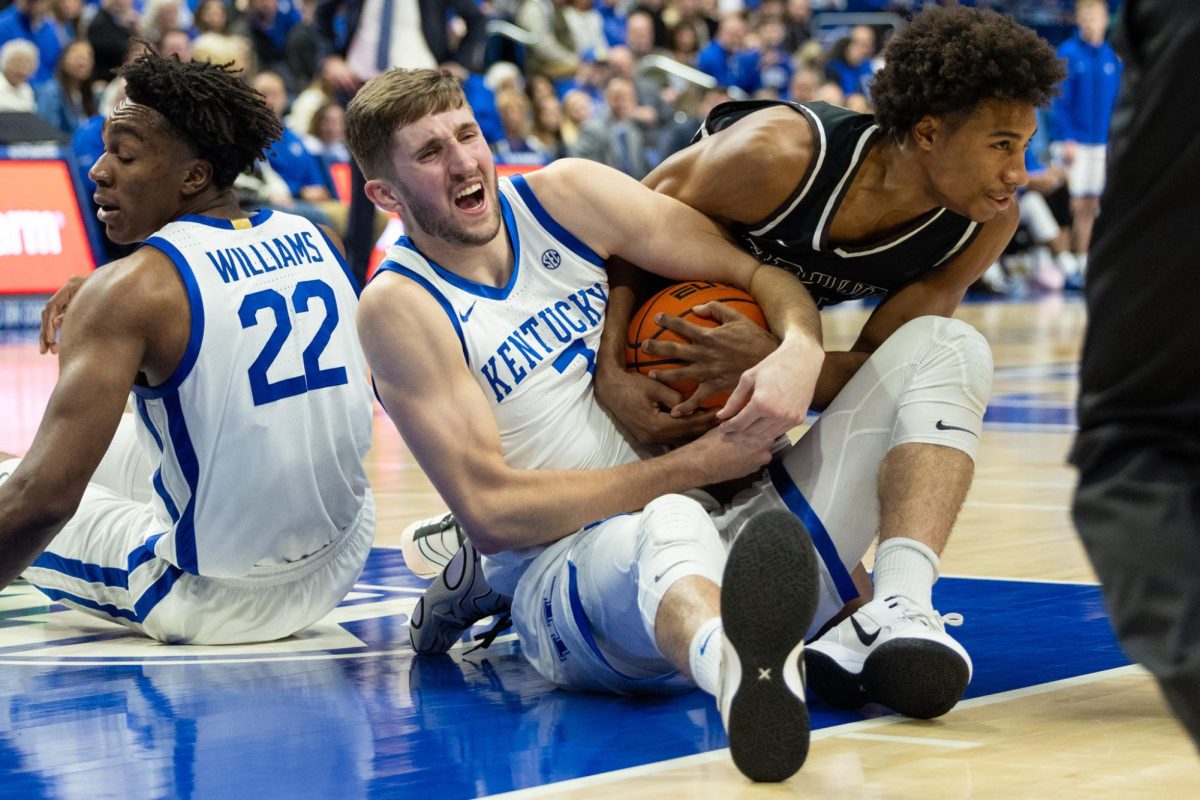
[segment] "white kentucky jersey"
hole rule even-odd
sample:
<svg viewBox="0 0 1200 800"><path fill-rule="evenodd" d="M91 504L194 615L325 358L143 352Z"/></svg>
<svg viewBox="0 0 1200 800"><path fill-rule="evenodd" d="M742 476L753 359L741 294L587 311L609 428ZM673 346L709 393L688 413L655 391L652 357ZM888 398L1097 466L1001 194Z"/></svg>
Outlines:
<svg viewBox="0 0 1200 800"><path fill-rule="evenodd" d="M254 566L295 562L324 548L354 521L369 488L362 462L371 438L372 399L355 327L357 288L341 257L319 228L301 217L263 210L246 219L231 220L189 215L167 225L145 243L169 256L187 289L192 327L184 357L167 382L155 387L134 386L141 442L157 468L153 475L154 506L164 523L164 531L147 541L147 550L192 574L218 577L245 576Z"/></svg>
<svg viewBox="0 0 1200 800"><path fill-rule="evenodd" d="M464 278L425 257L406 236L389 249L380 270L402 274L428 290L443 308L460 337L465 361L491 405L500 432L502 457L509 466L525 469L589 469L613 467L639 458L593 395L593 373L608 300L608 277L601 258L548 215L522 176L498 181L501 214L513 253L513 269L506 286L491 287Z"/></svg>

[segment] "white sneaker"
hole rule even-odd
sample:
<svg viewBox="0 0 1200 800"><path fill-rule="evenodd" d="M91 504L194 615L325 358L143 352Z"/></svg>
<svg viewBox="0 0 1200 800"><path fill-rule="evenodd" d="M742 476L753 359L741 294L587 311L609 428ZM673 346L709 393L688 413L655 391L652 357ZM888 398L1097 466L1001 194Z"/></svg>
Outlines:
<svg viewBox="0 0 1200 800"><path fill-rule="evenodd" d="M427 579L435 578L449 562L462 544L465 537L452 515L448 512L442 515L414 522L405 528L401 535L401 545L402 554L407 566L414 575Z"/></svg>
<svg viewBox="0 0 1200 800"><path fill-rule="evenodd" d="M973 666L965 648L945 632L945 625L962 625L960 614L941 615L931 608L924 608L901 594L869 602L807 647L805 656L810 688L825 702L840 708L857 708L869 702L881 703L907 716L928 719L945 714L959 701L972 676Z"/></svg>
<svg viewBox="0 0 1200 800"><path fill-rule="evenodd" d="M752 516L732 546L725 568L721 593L721 612L724 634L720 691L717 700L729 738L731 754L737 768L753 781L783 781L800 769L808 754L810 735L809 718L804 694L802 657L804 637L817 607L817 559L808 533L796 517L784 511L769 511Z"/></svg>

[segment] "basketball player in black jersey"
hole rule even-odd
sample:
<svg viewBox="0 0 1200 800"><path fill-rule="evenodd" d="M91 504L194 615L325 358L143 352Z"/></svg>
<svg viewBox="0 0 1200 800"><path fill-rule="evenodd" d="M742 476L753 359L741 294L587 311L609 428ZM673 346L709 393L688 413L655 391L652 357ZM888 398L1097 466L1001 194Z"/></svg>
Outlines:
<svg viewBox="0 0 1200 800"><path fill-rule="evenodd" d="M884 341L932 316L950 317L968 288L1000 254L1019 223L1015 189L1027 182L1023 153L1036 129L1035 107L1046 104L1065 73L1052 48L1036 34L995 13L957 7L935 8L918 15L892 39L872 88L874 117L823 104L756 102L723 104L711 113L693 143L660 165L644 182L722 222L743 247L763 261L789 269L806 284L820 306L866 297L882 299L849 352L828 352L812 407L825 407L856 373L910 368L867 361ZM870 467L878 469L878 512L869 519L831 510L826 527L876 524L880 538L872 588L861 569L856 579L864 598L875 597L806 650L811 687L826 699L844 707L909 694L929 717L949 709L965 689L971 666L930 603L939 560L971 481L983 407L990 391L990 352L979 334L958 322L954 335L925 334L943 366L939 376L914 376L910 385L923 387L926 412L903 400L892 445ZM615 279L595 388L604 405L638 440L667 442L690 438L713 424L712 412L696 412L701 400L734 384L742 369L758 361L774 344L732 311L714 307L711 314L726 324L707 332L681 321L668 321L691 344L647 343L650 353L691 362L658 378L698 378L701 387L688 401L662 383L624 372L624 332L638 296L633 286L618 288ZM843 497L836 502L872 506L874 498ZM981 410L955 417L954 408Z"/></svg>

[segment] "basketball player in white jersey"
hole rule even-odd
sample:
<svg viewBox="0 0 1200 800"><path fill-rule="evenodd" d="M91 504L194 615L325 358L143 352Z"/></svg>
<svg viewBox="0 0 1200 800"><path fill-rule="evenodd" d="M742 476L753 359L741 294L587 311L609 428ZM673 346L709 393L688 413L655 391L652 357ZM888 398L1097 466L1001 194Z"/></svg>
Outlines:
<svg viewBox="0 0 1200 800"><path fill-rule="evenodd" d="M347 109L347 141L367 178L367 193L376 204L403 216L408 234L396 244L363 296L358 327L381 401L425 472L483 553L489 583L513 599L512 615L526 658L559 687L631 693L685 690L697 685L719 698L736 765L754 780L783 780L800 767L807 753L809 732L798 658L818 600L815 552L799 520L779 510L727 528L740 533L729 557L716 525L700 502L674 492L751 473L767 462L775 439L803 420L822 358L814 304L805 289L779 269L763 266L730 243L704 216L592 161L565 160L526 178L498 181L487 144L456 80L433 70L392 70L366 83ZM592 371L608 298L604 259L615 252L673 278L695 275L740 286L754 294L781 343L779 352L748 371L712 433L668 454L643 461L597 404L592 391Z"/></svg>
<svg viewBox="0 0 1200 800"><path fill-rule="evenodd" d="M79 286L62 323L59 380L28 455L0 462L0 587L21 575L52 599L168 642L211 644L265 641L285 637L316 621L340 602L359 574L373 540L374 506L361 462L371 439L371 399L359 343L350 322L357 309L356 288L332 239L305 219L276 212L242 213L231 187L235 176L252 165L281 129L261 97L225 68L149 55L124 68L128 98L105 123L105 151L91 170L100 218L114 242L146 242L135 254L101 268ZM53 342L53 331L43 328L43 344ZM132 389L134 412L123 415ZM50 325L65 300L53 303Z"/></svg>

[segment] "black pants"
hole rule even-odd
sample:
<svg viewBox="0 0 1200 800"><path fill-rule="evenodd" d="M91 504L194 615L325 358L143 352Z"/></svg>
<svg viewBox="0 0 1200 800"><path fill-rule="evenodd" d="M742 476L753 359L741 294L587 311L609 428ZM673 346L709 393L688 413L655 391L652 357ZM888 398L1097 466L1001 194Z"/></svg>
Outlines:
<svg viewBox="0 0 1200 800"><path fill-rule="evenodd" d="M351 197L345 243L348 264L360 287L365 286L369 260L375 244L374 232L375 206L366 196L363 190L366 181L353 158L350 163L351 179Z"/></svg>
<svg viewBox="0 0 1200 800"><path fill-rule="evenodd" d="M1090 250L1087 283L1089 322L1081 368L1080 433L1071 457L1081 472L1074 507L1074 520L1100 579L1116 632L1125 650L1156 676L1170 705L1200 747L1200 313L1200 213L1195 198L1200 188L1200 79L1200 19L1191 0L1125 0L1118 40L1125 71L1111 130L1108 179Z"/></svg>

